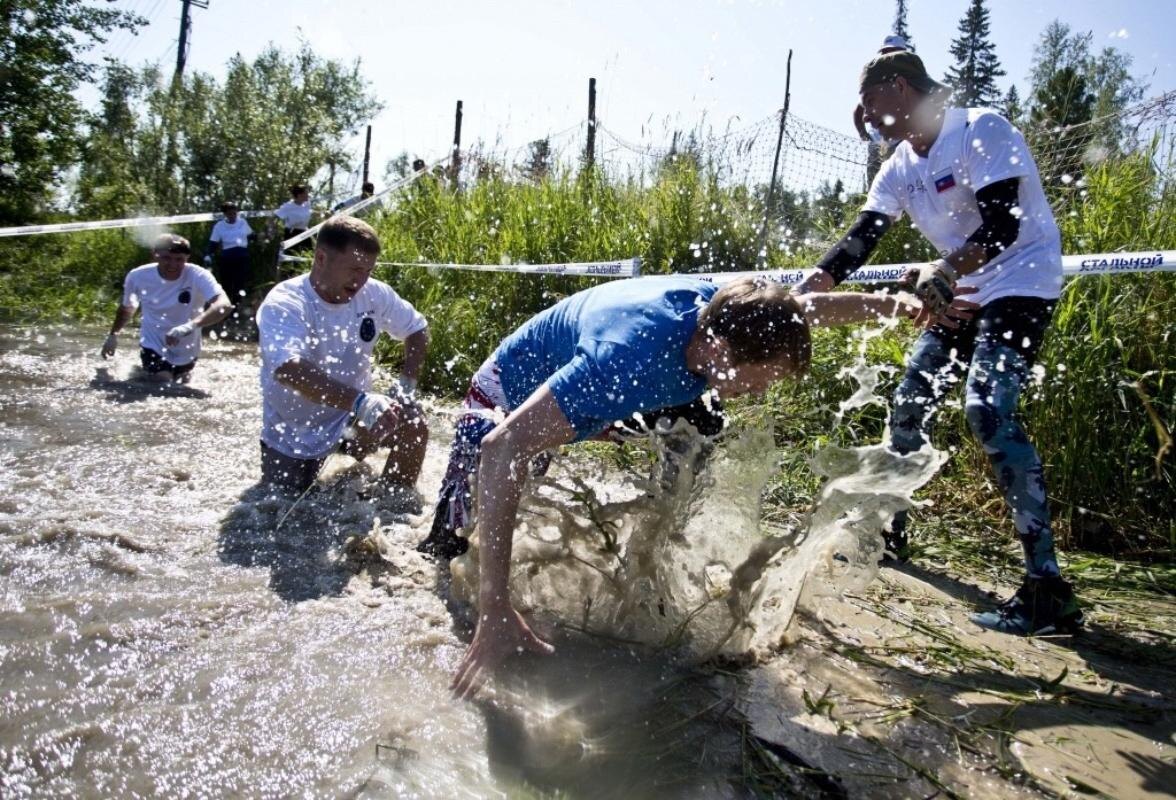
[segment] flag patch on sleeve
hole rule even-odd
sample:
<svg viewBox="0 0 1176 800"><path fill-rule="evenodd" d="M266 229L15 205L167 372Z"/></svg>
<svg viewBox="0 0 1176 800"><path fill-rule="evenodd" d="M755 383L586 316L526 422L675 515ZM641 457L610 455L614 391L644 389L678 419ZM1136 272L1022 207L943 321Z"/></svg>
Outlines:
<svg viewBox="0 0 1176 800"><path fill-rule="evenodd" d="M934 183L937 193L941 193L954 187L956 183L954 176L950 171L948 173L934 179Z"/></svg>

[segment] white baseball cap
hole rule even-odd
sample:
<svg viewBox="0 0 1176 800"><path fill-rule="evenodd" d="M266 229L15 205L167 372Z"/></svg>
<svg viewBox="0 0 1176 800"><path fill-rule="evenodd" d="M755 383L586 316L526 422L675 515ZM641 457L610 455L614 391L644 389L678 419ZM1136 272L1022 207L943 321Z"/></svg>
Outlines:
<svg viewBox="0 0 1176 800"><path fill-rule="evenodd" d="M885 37L880 49L894 48L914 52L914 48L910 44L906 38L897 34L892 34Z"/></svg>

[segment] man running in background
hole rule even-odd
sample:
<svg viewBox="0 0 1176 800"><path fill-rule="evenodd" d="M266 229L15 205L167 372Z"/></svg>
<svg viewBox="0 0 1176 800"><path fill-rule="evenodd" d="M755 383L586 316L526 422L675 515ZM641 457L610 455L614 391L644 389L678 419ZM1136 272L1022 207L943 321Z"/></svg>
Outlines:
<svg viewBox="0 0 1176 800"><path fill-rule="evenodd" d="M428 429L412 394L428 345L427 320L387 284L369 278L381 246L371 226L353 217L337 217L327 221L320 230L310 272L277 284L261 304L257 316L260 339L263 413L261 440L262 481L296 490L308 488L328 456L337 451L361 459L381 446L391 448L380 480L385 487L415 499L415 486L424 458ZM405 359L399 385L391 396L372 391L371 358L380 331L404 342Z"/></svg>
<svg viewBox="0 0 1176 800"><path fill-rule="evenodd" d="M201 329L222 321L233 310L224 292L208 269L186 262L192 250L187 239L173 234L162 234L153 246L154 262L132 269L125 278L123 296L110 331L100 351L104 358L113 356L117 347L119 331L133 318L136 309L141 310L140 353L142 370L154 380L187 383L201 349Z"/></svg>
<svg viewBox="0 0 1176 800"><path fill-rule="evenodd" d="M360 194L351 197L337 204L332 210L335 213L348 209L362 201L371 198L374 194L374 183L365 181L362 185Z"/></svg>
<svg viewBox="0 0 1176 800"><path fill-rule="evenodd" d="M925 305L919 320L931 323L910 352L906 373L895 394L890 429L891 446L900 453L913 452L927 443L934 411L966 371L966 417L991 461L1023 548L1026 574L1018 592L994 611L973 615L972 621L984 627L1021 636L1079 629L1083 618L1069 583L1061 578L1055 554L1041 460L1017 418L1018 401L1052 315L1062 284L1060 237L1032 157L1021 133L995 111L948 107L948 90L929 77L919 56L899 50L875 57L863 70L859 86L864 119L897 147L873 180L864 208L843 239L822 258L816 271L797 288L800 292L829 290L864 263L884 233L904 212L943 256L908 272L906 280ZM896 517L887 536L888 549L901 558L907 549L905 513ZM952 299L968 286L971 311Z"/></svg>
<svg viewBox="0 0 1176 800"><path fill-rule="evenodd" d="M242 302L249 288L250 270L249 244L257 238L246 219L240 216L237 204L228 201L220 207L224 217L215 223L210 234L208 250L204 257L204 265L210 268L219 250L218 269L221 283L227 292L229 300L234 306Z"/></svg>

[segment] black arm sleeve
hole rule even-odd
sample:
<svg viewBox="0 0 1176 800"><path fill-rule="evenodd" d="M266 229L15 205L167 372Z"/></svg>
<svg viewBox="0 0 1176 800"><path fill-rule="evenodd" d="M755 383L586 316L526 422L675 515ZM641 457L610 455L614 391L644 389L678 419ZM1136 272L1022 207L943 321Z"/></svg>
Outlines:
<svg viewBox="0 0 1176 800"><path fill-rule="evenodd" d="M969 236L967 241L984 247L989 261L993 260L1014 243L1019 235L1020 225L1019 216L1012 211L1019 207L1019 178L1010 178L995 182L977 191L976 198L982 220L981 225Z"/></svg>
<svg viewBox="0 0 1176 800"><path fill-rule="evenodd" d="M862 211L841 240L828 251L816 266L832 276L838 285L851 273L863 266L881 238L892 224L891 218L884 214L872 211Z"/></svg>

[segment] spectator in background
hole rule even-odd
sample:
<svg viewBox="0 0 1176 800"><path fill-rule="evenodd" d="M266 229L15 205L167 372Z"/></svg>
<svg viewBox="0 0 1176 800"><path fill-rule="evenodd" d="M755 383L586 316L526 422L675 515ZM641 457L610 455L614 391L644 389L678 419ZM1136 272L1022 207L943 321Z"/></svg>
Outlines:
<svg viewBox="0 0 1176 800"><path fill-rule="evenodd" d="M217 276L221 285L225 289L229 302L235 306L248 294L251 268L248 245L257 239L248 222L240 216L237 204L226 201L221 207L223 218L215 223L211 231L208 248L204 257L204 267L211 267L215 256L219 254ZM238 316L235 310L233 317Z"/></svg>
<svg viewBox="0 0 1176 800"><path fill-rule="evenodd" d="M283 223L283 241L307 230L310 226L310 221L312 212L308 187L302 184L295 184L290 187L291 200L285 202L274 212L274 216Z"/></svg>
<svg viewBox="0 0 1176 800"><path fill-rule="evenodd" d="M333 208L333 212L337 213L345 210L367 199L371 198L374 194L374 184L371 182L364 182L361 189L361 193L345 200L339 203Z"/></svg>
<svg viewBox="0 0 1176 800"><path fill-rule="evenodd" d="M290 186L291 200L284 203L274 212L274 217L282 222L283 228L281 239L283 242L306 231L310 226L312 211L308 187L302 184L294 184ZM287 251L293 253L310 247L308 239L296 244ZM293 271L283 271L281 261L281 248L279 250L276 276L280 277L284 273L288 275Z"/></svg>

